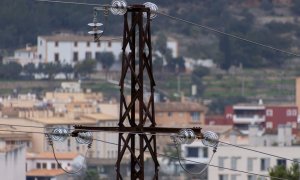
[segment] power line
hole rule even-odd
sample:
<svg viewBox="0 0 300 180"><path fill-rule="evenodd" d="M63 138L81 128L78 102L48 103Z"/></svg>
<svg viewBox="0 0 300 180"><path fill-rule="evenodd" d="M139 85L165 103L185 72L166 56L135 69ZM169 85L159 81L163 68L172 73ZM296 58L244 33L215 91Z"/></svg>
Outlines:
<svg viewBox="0 0 300 180"><path fill-rule="evenodd" d="M187 159L183 158L181 158L180 159L188 162L192 162L198 164L207 165L212 167L219 168L232 171L239 172L241 173L254 175L264 177L268 177L280 180L289 180L287 179L286 179L278 177L269 176L261 174L254 173L246 171L229 168L224 167L211 164L202 163L200 162ZM39 134L48 135L52 135L53 133L35 132L25 131L7 130L0 130L0 131L9 132L17 132L33 134ZM109 144L114 145L119 145L116 143L110 142L98 139L94 139L94 137L92 140ZM179 159L178 157L167 155L160 153L156 153L157 155L167 157L169 158L178 160ZM136 150L140 150L141 149L135 148ZM145 152L150 152L148 151L147 151Z"/></svg>
<svg viewBox="0 0 300 180"><path fill-rule="evenodd" d="M287 160L292 162L300 164L298 163L300 163L299 161L287 158L272 154L260 151L245 147L229 143L223 142L224 141L219 141L220 143L234 147L250 151L266 155L278 158Z"/></svg>
<svg viewBox="0 0 300 180"><path fill-rule="evenodd" d="M240 170L229 168L224 167L211 164L202 163L197 161L187 159L183 158L180 158L180 159L188 162L192 162L197 164L206 165L216 168L220 168L223 169L237 172L246 174L259 176L262 177L271 178L281 180L288 180L288 179L277 177L271 176L255 173L250 172L246 171ZM179 160L179 158L177 157L164 154L160 153L156 153L157 155L170 158L173 159ZM98 139L93 139L93 140L109 144L114 145L119 145L116 143L110 142ZM139 150L141 149L135 148L135 150ZM145 151L148 152L150 151Z"/></svg>
<svg viewBox="0 0 300 180"><path fill-rule="evenodd" d="M218 142L222 144L238 148L254 152L282 159L286 159L285 160L300 164L300 162L292 159L268 153L261 151L256 150L249 148L233 144L222 141L219 140ZM44 129L49 129L53 130L58 128L47 127L37 126L20 125L4 124L0 124L0 126L4 126L23 127L33 128ZM170 135L166 134L159 133L159 134L144 133L138 132L118 132L120 133L128 134L145 135L163 136L167 136L170 137ZM91 132L96 133L104 132L104 131L82 129L83 131L87 131ZM77 130L73 128L63 128L70 131L72 131ZM105 132L115 134L116 133L118 133L114 131L105 131ZM28 132L26 131L17 131L13 130L11 131L13 132ZM1 131L10 131L12 130L8 130L0 130ZM48 133L40 133L42 134L50 134ZM31 132L34 133L38 133L40 132ZM62 134L58 134L56 135L60 135Z"/></svg>
<svg viewBox="0 0 300 180"><path fill-rule="evenodd" d="M178 21L183 22L190 25L216 33L223 35L246 42L252 44L269 49L282 53L289 55L295 56L296 57L300 57L300 54L295 53L277 48L274 47L270 45L268 45L258 42L251 40L232 34L224 32L215 28L200 24L195 23L178 17L172 16L163 12L159 11L152 12L169 18ZM84 5L90 6L107 7L112 7L111 5L106 5L87 3L82 3L69 1L49 0L34 0L40 2L56 3L65 4ZM113 7L115 8L121 8L119 7Z"/></svg>
<svg viewBox="0 0 300 180"><path fill-rule="evenodd" d="M43 2L53 3L66 4L81 5L91 6L104 7L110 7L110 5L104 5L96 4L88 3L84 3L69 1L52 0L36 0L34 1Z"/></svg>
<svg viewBox="0 0 300 180"><path fill-rule="evenodd" d="M286 54L298 57L300 57L300 54L298 54L284 50L268 45L251 40L235 35L227 33L211 27L204 25L195 23L178 17L172 16L168 14L161 12L156 12L156 13L174 20L183 22L187 24L195 26L199 28L208 30L213 32L216 33L223 35L246 42L252 44L266 48L276 51Z"/></svg>

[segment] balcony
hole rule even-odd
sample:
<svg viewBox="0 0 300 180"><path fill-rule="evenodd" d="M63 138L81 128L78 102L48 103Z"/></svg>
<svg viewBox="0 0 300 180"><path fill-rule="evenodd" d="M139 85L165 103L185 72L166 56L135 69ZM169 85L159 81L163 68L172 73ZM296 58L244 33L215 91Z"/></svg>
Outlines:
<svg viewBox="0 0 300 180"><path fill-rule="evenodd" d="M252 124L265 122L265 116L263 115L234 115L233 117L233 121L234 123L243 124Z"/></svg>

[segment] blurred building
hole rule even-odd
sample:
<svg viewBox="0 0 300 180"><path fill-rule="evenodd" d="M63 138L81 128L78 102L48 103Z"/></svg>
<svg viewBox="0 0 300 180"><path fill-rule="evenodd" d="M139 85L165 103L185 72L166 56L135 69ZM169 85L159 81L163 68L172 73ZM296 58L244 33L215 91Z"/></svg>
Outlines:
<svg viewBox="0 0 300 180"><path fill-rule="evenodd" d="M269 176L269 169L277 165L282 165L288 167L293 163L284 159L278 158L255 152L249 151L242 149L229 146L221 146L219 150L215 155L211 163L211 164L223 167L246 172L260 174L264 175ZM246 180L255 180L261 178L254 175L216 167L208 167L208 179L211 180L237 180L241 179ZM246 148L254 149L258 151L272 154L299 161L300 159L300 147L275 147L273 146L263 147L243 146ZM212 151L208 151L210 157L211 155Z"/></svg>
<svg viewBox="0 0 300 180"><path fill-rule="evenodd" d="M3 63L6 64L11 62L15 62L18 63L23 66L27 64L32 63L36 65L37 66L40 61L37 54L37 48L36 46L32 46L29 44L27 44L25 48L19 49L18 49L14 52L14 56L12 57L6 57L3 59Z"/></svg>
<svg viewBox="0 0 300 180"><path fill-rule="evenodd" d="M192 102L164 102L162 103L156 103L155 105L156 117L155 115L156 119L157 126L172 127L190 127L199 126L205 124L205 118L206 108L202 105L198 103Z"/></svg>
<svg viewBox="0 0 300 180"><path fill-rule="evenodd" d="M225 112L226 124L232 122L234 126L238 128L248 135L249 131L249 125L259 125L264 128L270 130L276 130L280 124L284 124L291 125L294 134L297 132L298 125L297 120L298 122L298 110L297 106L293 105L265 105L260 103L258 104L239 104L226 107Z"/></svg>
<svg viewBox="0 0 300 180"><path fill-rule="evenodd" d="M26 149L25 145L19 144L6 144L2 141L0 141L0 171L1 179L10 180L17 180L24 179L26 178L25 167L25 157Z"/></svg>
<svg viewBox="0 0 300 180"><path fill-rule="evenodd" d="M96 59L99 53L106 52L111 52L115 57L118 61L120 55L122 52L122 38L118 37L108 37L102 36L100 42L93 42L93 37L89 36L85 36L72 34L58 34L54 35L44 36L39 36L37 42L37 52L40 62L45 63L55 62L59 62L63 64L69 64L73 65L77 63L86 59ZM167 43L167 47L171 50L173 56L176 57L178 56L178 48L177 41L168 37Z"/></svg>

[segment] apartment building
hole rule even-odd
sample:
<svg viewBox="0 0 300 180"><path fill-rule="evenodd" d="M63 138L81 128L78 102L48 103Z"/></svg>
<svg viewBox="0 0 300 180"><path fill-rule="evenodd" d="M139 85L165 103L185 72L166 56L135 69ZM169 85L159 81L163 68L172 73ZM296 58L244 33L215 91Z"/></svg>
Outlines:
<svg viewBox="0 0 300 180"><path fill-rule="evenodd" d="M191 102L165 102L161 103L156 103L155 105L156 109L156 122L158 126L173 127L179 127L177 126L184 127L199 126L206 123L205 122L204 120L205 116L206 108L200 104L199 103Z"/></svg>
<svg viewBox="0 0 300 180"><path fill-rule="evenodd" d="M246 150L234 147L227 146L223 146L219 147L218 151L215 155L211 163L211 164L215 165L220 166L220 168L217 167L209 167L208 172L208 179L211 180L257 180L260 178L255 175L233 171L234 170L239 170L251 173L254 173L269 176L269 169L277 165L283 165L288 167L293 163L284 159L277 158L259 153ZM258 151L264 152L299 161L300 157L300 147L293 147L295 146L287 147L275 147L277 146L260 147L244 146L247 148L254 149ZM229 168L233 169L233 170L223 169L222 167ZM211 153L209 150L209 156Z"/></svg>
<svg viewBox="0 0 300 180"><path fill-rule="evenodd" d="M293 129L293 133L296 133L298 125L297 126L298 116L298 110L297 106L293 105L265 105L261 102L258 104L239 104L226 107L225 112L225 116L226 120L225 123L232 122L233 125L241 130L246 134L250 133L249 132L249 125L259 125L264 128L271 130L277 130L279 125L284 124L291 125Z"/></svg>
<svg viewBox="0 0 300 180"><path fill-rule="evenodd" d="M3 143L0 143L0 170L1 179L10 180L17 180L24 179L26 178L25 165L25 159L26 147L23 145L1 145Z"/></svg>

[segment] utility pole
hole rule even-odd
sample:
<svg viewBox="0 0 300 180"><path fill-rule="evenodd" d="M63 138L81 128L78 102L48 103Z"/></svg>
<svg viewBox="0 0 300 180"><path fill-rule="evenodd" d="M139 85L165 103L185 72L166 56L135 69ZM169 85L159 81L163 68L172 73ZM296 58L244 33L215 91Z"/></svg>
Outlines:
<svg viewBox="0 0 300 180"><path fill-rule="evenodd" d="M122 51L122 69L120 83L120 110L118 127L93 127L75 126L75 131L72 133L74 137L79 132L92 130L93 131L113 131L119 133L118 144L118 156L116 164L116 179L119 180L126 176L121 173L121 163L126 152L129 152L130 156L130 164L131 178L132 180L136 179L143 180L145 176L144 158L144 154L146 151L150 153L154 166L154 170L152 179L158 179L159 165L157 158L156 139L156 133L178 133L183 128L163 128L156 127L155 117L154 96L154 89L155 83L153 75L152 60L151 27L151 12L149 8L144 5L132 5L127 7L127 11L124 15L123 44ZM148 87L150 87L150 98L144 98L144 84L149 83ZM125 91L124 86L126 78L131 79L131 92ZM201 132L201 128L191 128L199 139L204 137Z"/></svg>

